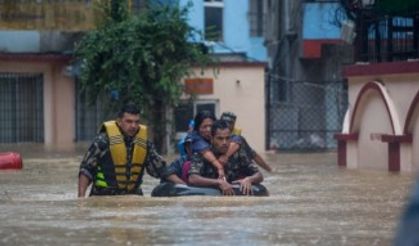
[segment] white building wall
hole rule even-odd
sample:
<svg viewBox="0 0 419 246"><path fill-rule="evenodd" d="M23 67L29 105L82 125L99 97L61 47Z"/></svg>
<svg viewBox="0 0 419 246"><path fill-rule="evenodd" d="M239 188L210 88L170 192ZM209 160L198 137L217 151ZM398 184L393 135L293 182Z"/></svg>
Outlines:
<svg viewBox="0 0 419 246"><path fill-rule="evenodd" d="M230 65L220 67L219 70L207 69L202 73L197 70L198 77L206 78L210 77L214 79L214 93L209 95L199 95L196 100L217 100L218 104L218 111L216 116L219 117L223 111L233 111L237 116L236 126L242 129L242 134L256 151L265 151L265 94L264 71L264 65L259 65L252 66Z"/></svg>

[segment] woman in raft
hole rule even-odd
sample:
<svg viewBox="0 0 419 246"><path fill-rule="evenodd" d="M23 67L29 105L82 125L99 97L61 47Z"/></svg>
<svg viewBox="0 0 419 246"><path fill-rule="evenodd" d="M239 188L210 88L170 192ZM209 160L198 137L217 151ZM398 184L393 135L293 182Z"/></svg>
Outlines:
<svg viewBox="0 0 419 246"><path fill-rule="evenodd" d="M183 146L179 146L184 149L179 152L185 152L187 155L181 155L181 157L172 162L168 168L170 173L176 174L186 183L188 183L188 174L190 167L190 162L191 158L194 153L200 153L209 161L214 165L220 178L224 178L224 170L222 164L215 158L214 154L210 151L211 132L211 128L213 123L216 119L213 113L209 111L200 111L194 118L193 130L188 133L183 142Z"/></svg>

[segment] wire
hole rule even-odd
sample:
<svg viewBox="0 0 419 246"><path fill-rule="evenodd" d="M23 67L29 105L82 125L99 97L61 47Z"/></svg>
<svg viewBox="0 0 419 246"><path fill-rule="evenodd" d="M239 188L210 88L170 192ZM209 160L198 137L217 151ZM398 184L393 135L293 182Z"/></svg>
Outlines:
<svg viewBox="0 0 419 246"><path fill-rule="evenodd" d="M323 83L324 84L341 83L345 81L345 79L344 78L335 80L320 80L322 81L299 80L294 78L286 77L269 72L265 72L265 77L270 76L270 78L273 78L282 81L286 82L301 83L312 83L319 84Z"/></svg>

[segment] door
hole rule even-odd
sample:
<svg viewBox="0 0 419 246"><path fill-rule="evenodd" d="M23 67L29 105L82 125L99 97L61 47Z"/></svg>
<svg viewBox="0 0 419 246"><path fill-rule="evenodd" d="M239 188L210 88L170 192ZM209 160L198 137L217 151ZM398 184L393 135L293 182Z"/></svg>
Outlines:
<svg viewBox="0 0 419 246"><path fill-rule="evenodd" d="M175 110L175 125L177 134L186 132L188 128L188 124L191 119L193 119L198 112L205 110L212 112L216 116L218 112L218 100L197 100L193 102L189 101L179 105Z"/></svg>
<svg viewBox="0 0 419 246"><path fill-rule="evenodd" d="M44 127L43 94L43 74L19 73L0 73L0 143L7 143L40 142L44 142Z"/></svg>

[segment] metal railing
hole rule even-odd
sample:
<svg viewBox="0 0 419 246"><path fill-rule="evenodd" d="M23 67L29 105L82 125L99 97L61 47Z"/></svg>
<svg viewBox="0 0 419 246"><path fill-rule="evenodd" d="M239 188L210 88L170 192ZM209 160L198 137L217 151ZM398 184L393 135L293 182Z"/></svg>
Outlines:
<svg viewBox="0 0 419 246"><path fill-rule="evenodd" d="M400 61L419 58L419 15L402 17L392 16L366 16L360 15L357 21L357 36L355 46L356 53L355 56L357 61L371 62L375 63L380 62Z"/></svg>

